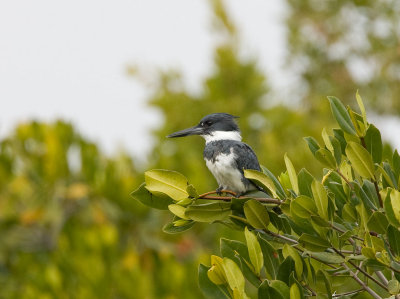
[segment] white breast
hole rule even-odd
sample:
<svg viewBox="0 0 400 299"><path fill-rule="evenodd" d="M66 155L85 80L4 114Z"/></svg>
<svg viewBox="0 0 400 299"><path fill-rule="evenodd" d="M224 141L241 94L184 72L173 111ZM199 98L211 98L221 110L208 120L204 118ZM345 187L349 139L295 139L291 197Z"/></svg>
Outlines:
<svg viewBox="0 0 400 299"><path fill-rule="evenodd" d="M246 191L246 187L242 181L242 175L240 171L232 165L235 165L235 156L232 152L229 154L221 154L215 157L215 161L205 159L207 166L212 173L216 179L220 187L226 190L230 190L239 193L243 193Z"/></svg>

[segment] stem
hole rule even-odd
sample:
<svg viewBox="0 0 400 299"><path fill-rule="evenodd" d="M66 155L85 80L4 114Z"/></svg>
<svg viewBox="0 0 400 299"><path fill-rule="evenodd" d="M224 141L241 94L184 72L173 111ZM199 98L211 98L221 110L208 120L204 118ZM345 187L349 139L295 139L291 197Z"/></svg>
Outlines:
<svg viewBox="0 0 400 299"><path fill-rule="evenodd" d="M312 296L316 296L317 294L316 293L309 285L306 284L302 286L304 287L308 290L310 291Z"/></svg>
<svg viewBox="0 0 400 299"><path fill-rule="evenodd" d="M293 244L298 245L299 243L295 240L285 236L278 234L275 233L268 230L261 230L265 233L277 238L279 238L286 241L293 243Z"/></svg>
<svg viewBox="0 0 400 299"><path fill-rule="evenodd" d="M227 201L227 202L231 201L233 197L227 196L212 196L209 194L214 194L217 192L216 191L212 191L199 195L199 197L197 198L211 200L216 200ZM239 197L239 199L254 199L262 203L270 203L279 205L283 202L281 200L273 198L257 198L242 196ZM220 192L223 193L228 193L232 195L236 196L236 193L233 192L228 190L224 190Z"/></svg>
<svg viewBox="0 0 400 299"><path fill-rule="evenodd" d="M214 190L215 191L210 191L203 194L199 195L199 198L201 198L205 196L213 194L217 194L220 193L218 194L226 193L230 194L234 196L236 196L236 193L232 191L228 190L222 190L219 192L218 192Z"/></svg>
<svg viewBox="0 0 400 299"><path fill-rule="evenodd" d="M374 184L375 188L379 201L380 206L382 209L383 205L383 202L380 194L379 189L375 176L374 175L374 179L372 181Z"/></svg>
<svg viewBox="0 0 400 299"><path fill-rule="evenodd" d="M352 186L350 182L339 169L336 169L336 171L344 180L351 189L354 190L354 186L353 185Z"/></svg>
<svg viewBox="0 0 400 299"><path fill-rule="evenodd" d="M377 299L380 299L381 297L371 289L362 281L360 280L356 274L352 272L350 268L348 267L346 263L342 263L341 265L347 270L348 270L350 274L357 283L366 291L372 295L370 296L372 296Z"/></svg>
<svg viewBox="0 0 400 299"><path fill-rule="evenodd" d="M388 291L388 288L383 284L372 276L370 275L365 271L354 263L352 261L348 260L347 262L363 274L367 277L373 281L382 288L387 291ZM332 247L332 248L336 253L340 255L344 258L346 257L339 251L336 248ZM341 263L344 264L346 263ZM347 265L346 266L348 269Z"/></svg>
<svg viewBox="0 0 400 299"><path fill-rule="evenodd" d="M333 298L337 297L348 296L346 295L351 295L364 291L364 289L357 289L359 290L355 290L343 293L337 294L333 294L332 296Z"/></svg>
<svg viewBox="0 0 400 299"><path fill-rule="evenodd" d="M382 272L383 271L376 271L375 273L377 276L382 282L385 286L388 286L388 281L387 279Z"/></svg>

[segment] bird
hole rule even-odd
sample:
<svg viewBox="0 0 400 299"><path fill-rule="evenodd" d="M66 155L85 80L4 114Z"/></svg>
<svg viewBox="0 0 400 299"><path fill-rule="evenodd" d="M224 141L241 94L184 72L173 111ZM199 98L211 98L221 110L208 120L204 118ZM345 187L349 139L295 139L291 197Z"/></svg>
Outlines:
<svg viewBox="0 0 400 299"><path fill-rule="evenodd" d="M190 128L175 132L166 137L169 138L183 137L193 135L199 135L205 139L205 146L203 154L204 159L208 168L215 178L218 184L216 191L217 194L221 194L223 190L228 190L234 192L237 197L245 194L250 191L255 190L266 192L243 176L244 170L249 169L261 171L260 165L257 157L252 148L247 144L243 142L240 130L236 121L238 117L227 113L212 113L202 118L198 124Z"/></svg>

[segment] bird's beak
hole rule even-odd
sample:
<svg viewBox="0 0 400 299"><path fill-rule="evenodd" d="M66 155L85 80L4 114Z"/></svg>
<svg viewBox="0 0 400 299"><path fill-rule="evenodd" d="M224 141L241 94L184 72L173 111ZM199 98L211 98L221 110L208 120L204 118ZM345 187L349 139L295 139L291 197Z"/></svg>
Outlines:
<svg viewBox="0 0 400 299"><path fill-rule="evenodd" d="M200 126L196 126L189 128L179 131L173 133L167 136L168 138L181 137L192 135L202 135L204 132L203 128Z"/></svg>

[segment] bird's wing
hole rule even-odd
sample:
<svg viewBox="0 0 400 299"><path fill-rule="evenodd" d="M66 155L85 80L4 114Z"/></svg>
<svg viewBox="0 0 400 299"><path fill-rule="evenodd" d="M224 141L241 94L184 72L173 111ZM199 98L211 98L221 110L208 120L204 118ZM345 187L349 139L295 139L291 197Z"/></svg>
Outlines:
<svg viewBox="0 0 400 299"><path fill-rule="evenodd" d="M233 148L233 152L235 156L235 161L237 165L241 172L243 172L243 169L251 169L260 171L261 169L256 155L250 146L244 143L241 142L236 144Z"/></svg>

